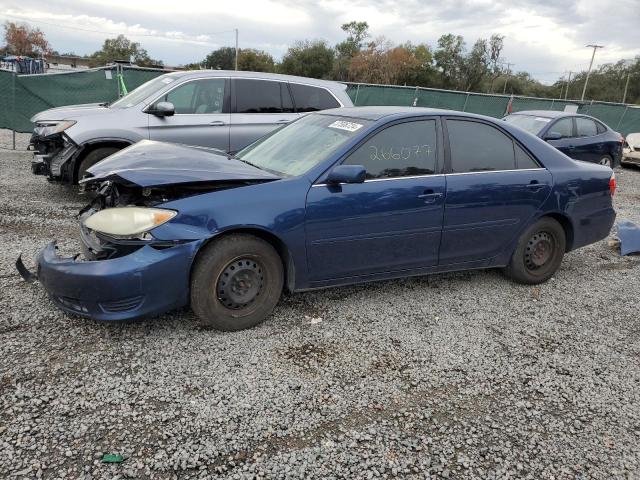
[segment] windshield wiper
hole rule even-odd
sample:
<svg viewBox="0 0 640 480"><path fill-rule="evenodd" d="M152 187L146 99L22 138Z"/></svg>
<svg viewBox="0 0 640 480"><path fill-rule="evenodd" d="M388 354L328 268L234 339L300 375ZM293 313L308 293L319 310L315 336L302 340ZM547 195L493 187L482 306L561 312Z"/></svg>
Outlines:
<svg viewBox="0 0 640 480"><path fill-rule="evenodd" d="M108 108L111 102L101 102L103 103L99 103L99 107L100 106Z"/></svg>

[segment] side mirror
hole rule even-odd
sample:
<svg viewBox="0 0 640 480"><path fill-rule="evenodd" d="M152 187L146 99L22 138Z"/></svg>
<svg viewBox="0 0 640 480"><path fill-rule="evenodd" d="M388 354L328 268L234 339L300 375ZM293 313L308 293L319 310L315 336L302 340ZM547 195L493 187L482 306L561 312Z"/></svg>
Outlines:
<svg viewBox="0 0 640 480"><path fill-rule="evenodd" d="M338 165L330 171L326 180L328 184L353 183L364 183L366 176L366 171L364 167L360 165Z"/></svg>
<svg viewBox="0 0 640 480"><path fill-rule="evenodd" d="M149 110L149 114L150 113L156 116L161 117L173 116L175 113L175 109L174 105L170 102L159 102L153 108Z"/></svg>
<svg viewBox="0 0 640 480"><path fill-rule="evenodd" d="M563 138L561 134L557 132L549 132L545 135L544 140L548 141L551 140L559 140L562 138Z"/></svg>

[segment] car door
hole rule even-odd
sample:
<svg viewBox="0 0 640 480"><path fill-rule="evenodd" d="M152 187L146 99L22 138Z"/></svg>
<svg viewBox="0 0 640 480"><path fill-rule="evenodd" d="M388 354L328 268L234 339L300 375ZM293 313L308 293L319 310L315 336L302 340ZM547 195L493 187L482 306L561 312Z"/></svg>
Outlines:
<svg viewBox="0 0 640 480"><path fill-rule="evenodd" d="M606 140L604 135L599 135L597 126L595 121L586 117L575 117L576 127L576 137L574 140L574 151L572 157L578 159L591 162L597 162L607 153Z"/></svg>
<svg viewBox="0 0 640 480"><path fill-rule="evenodd" d="M368 176L363 183L353 184L327 185L321 180L309 189L306 206L306 243L310 278L312 282L381 273L403 271L436 265L441 234L445 187L445 177L439 174L439 124L436 118L400 122L387 127L367 139L344 159L343 164L364 165Z"/></svg>
<svg viewBox="0 0 640 480"><path fill-rule="evenodd" d="M229 151L230 116L229 111L229 78L216 77L190 80L177 86L156 100L145 110L153 112L154 105L160 102L169 102L173 104L175 109L175 115L162 117L148 113L149 139L154 140L216 148Z"/></svg>
<svg viewBox="0 0 640 480"><path fill-rule="evenodd" d="M545 136L552 134L560 135L560 139L548 140L549 145L550 144L565 154L573 158L575 147L575 131L573 117L563 117L552 122L548 127Z"/></svg>
<svg viewBox="0 0 640 480"><path fill-rule="evenodd" d="M298 114L295 113L293 104L287 83L277 81L241 78L234 78L232 82L232 108L230 138L230 152L236 152L277 128L298 118Z"/></svg>
<svg viewBox="0 0 640 480"><path fill-rule="evenodd" d="M446 199L439 262L441 266L474 262L489 264L491 259L503 253L505 249L531 220L550 193L552 182L551 174L536 162L528 152L503 131L490 124L473 120L448 118L446 124L449 157L446 178Z"/></svg>

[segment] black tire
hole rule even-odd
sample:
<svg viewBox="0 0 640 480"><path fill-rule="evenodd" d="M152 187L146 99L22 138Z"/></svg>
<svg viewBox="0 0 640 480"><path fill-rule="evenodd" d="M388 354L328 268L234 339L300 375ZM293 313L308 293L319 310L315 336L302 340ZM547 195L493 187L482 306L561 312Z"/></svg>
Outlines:
<svg viewBox="0 0 640 480"><path fill-rule="evenodd" d="M77 179L78 181L82 179L89 168L105 158L120 150L119 148L115 147L102 147L94 150L89 153L84 157L79 166L78 171Z"/></svg>
<svg viewBox="0 0 640 480"><path fill-rule="evenodd" d="M203 325L225 331L235 331L253 327L266 319L278 302L282 292L284 279L282 262L277 252L268 242L249 234L230 234L212 242L198 255L191 277L191 307Z"/></svg>
<svg viewBox="0 0 640 480"><path fill-rule="evenodd" d="M610 155L606 154L602 156L598 162L598 164L605 166L608 166L613 169L615 166L613 160L613 159Z"/></svg>
<svg viewBox="0 0 640 480"><path fill-rule="evenodd" d="M545 282L554 275L562 261L566 246L566 236L563 228L555 219L548 217L543 217L525 231L520 238L517 246L513 253L509 264L505 269L506 275L518 283L529 284L537 284Z"/></svg>

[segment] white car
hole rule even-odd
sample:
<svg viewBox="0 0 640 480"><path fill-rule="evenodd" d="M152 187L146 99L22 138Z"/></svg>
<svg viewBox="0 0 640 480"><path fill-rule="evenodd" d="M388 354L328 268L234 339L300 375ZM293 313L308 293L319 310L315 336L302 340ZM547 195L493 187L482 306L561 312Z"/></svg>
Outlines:
<svg viewBox="0 0 640 480"><path fill-rule="evenodd" d="M623 148L623 152L621 162L622 165L640 165L640 133L631 133L626 137L625 142Z"/></svg>

